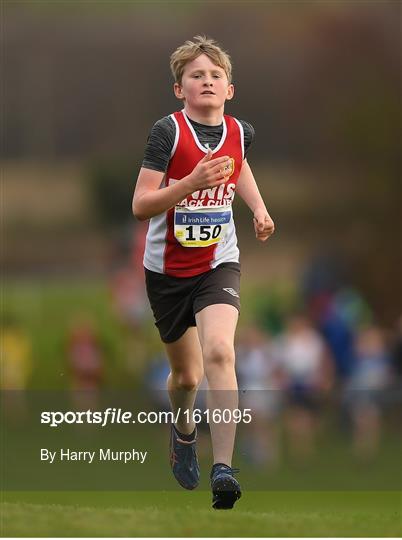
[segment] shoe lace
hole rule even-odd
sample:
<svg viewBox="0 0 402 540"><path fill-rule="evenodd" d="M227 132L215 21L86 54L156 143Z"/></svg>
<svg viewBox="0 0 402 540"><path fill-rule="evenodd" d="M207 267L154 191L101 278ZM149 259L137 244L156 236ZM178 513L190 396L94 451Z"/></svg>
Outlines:
<svg viewBox="0 0 402 540"><path fill-rule="evenodd" d="M221 465L223 466L218 467L214 470L211 473L211 478L217 474L223 472L229 474L233 476L241 471L240 470L239 468L234 468L227 466Z"/></svg>

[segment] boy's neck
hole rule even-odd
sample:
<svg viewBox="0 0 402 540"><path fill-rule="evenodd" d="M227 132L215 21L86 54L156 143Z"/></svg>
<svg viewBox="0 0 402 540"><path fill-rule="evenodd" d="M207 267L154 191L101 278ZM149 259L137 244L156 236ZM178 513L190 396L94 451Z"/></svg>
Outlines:
<svg viewBox="0 0 402 540"><path fill-rule="evenodd" d="M196 122L204 125L213 126L218 126L222 124L223 120L223 110L214 110L200 111L189 108L185 106L184 109L187 116L192 120Z"/></svg>

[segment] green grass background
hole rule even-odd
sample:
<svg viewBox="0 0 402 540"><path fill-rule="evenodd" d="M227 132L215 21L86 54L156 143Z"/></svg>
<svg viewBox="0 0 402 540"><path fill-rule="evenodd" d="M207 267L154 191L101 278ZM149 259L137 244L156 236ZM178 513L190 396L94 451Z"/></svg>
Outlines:
<svg viewBox="0 0 402 540"><path fill-rule="evenodd" d="M179 536L183 537L208 536L234 537L255 536L260 537L269 536L318 536L397 537L402 535L402 500L400 492L246 492L232 511L217 511L210 509L210 492L63 492L21 493L13 492L3 493L1 531L3 536L134 536Z"/></svg>
<svg viewBox="0 0 402 540"><path fill-rule="evenodd" d="M67 347L69 330L77 317L89 317L92 321L104 355L105 388L130 388L141 379L141 375L151 356L162 353L163 348L150 311L138 331L124 326L113 311L110 286L106 279L61 279L5 279L3 280L2 297L2 310L4 319L11 317L30 340L31 348L31 368L27 386L31 389L50 389L55 390L70 387L67 365ZM242 311L239 323L239 329L257 316L260 320L264 317L262 313L269 304L282 311L288 311L296 300L296 294L291 284L278 282L270 288L270 296L257 285L242 284Z"/></svg>

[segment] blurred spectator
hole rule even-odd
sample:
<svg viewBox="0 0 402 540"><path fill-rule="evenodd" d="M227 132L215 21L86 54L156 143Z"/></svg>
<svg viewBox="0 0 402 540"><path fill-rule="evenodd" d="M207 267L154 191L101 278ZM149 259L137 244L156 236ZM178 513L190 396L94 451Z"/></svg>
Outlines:
<svg viewBox="0 0 402 540"><path fill-rule="evenodd" d="M14 317L8 315L3 317L1 333L1 367L0 371L1 375L0 387L4 390L24 390L27 386L32 369L31 344L30 338L25 332Z"/></svg>
<svg viewBox="0 0 402 540"><path fill-rule="evenodd" d="M138 328L146 311L144 306L145 298L142 292L144 287L142 282L140 282L138 277L131 267L122 267L116 270L112 277L111 282L112 299L115 311L120 321L127 325L132 329Z"/></svg>
<svg viewBox="0 0 402 540"><path fill-rule="evenodd" d="M145 294L143 268L143 257L147 228L147 223L143 222L137 222L132 230L128 252L123 255L126 260L128 256L128 261L121 265L113 274L111 278L111 283L112 303L119 319L131 329L138 329L149 312L148 302Z"/></svg>
<svg viewBox="0 0 402 540"><path fill-rule="evenodd" d="M285 333L278 341L278 349L281 365L286 375L285 389L289 406L285 420L285 425L289 439L291 456L297 460L303 461L313 456L315 448L315 439L318 421L317 414L320 410L324 393L330 390L333 384L333 361L322 337L313 327L308 318L302 314L296 314L289 319Z"/></svg>
<svg viewBox="0 0 402 540"><path fill-rule="evenodd" d="M353 428L353 445L356 455L361 458L373 458L376 454L379 447L381 431L381 419L384 391L390 383L390 360L387 350L383 333L377 326L370 326L363 329L358 333L355 344L356 356L356 363L345 388L345 396L346 404L350 414Z"/></svg>
<svg viewBox="0 0 402 540"><path fill-rule="evenodd" d="M317 328L319 329L332 353L335 363L337 379L340 381L344 380L350 373L353 368L354 358L353 348L354 330L347 321L343 317L341 313L337 308L335 297L325 293L322 293L314 299L317 319L316 320Z"/></svg>
<svg viewBox="0 0 402 540"><path fill-rule="evenodd" d="M103 351L92 319L86 315L80 314L75 316L70 329L67 339L67 360L71 378L72 398L76 406L83 409L93 407L97 404L98 400L99 389L103 379Z"/></svg>
<svg viewBox="0 0 402 540"><path fill-rule="evenodd" d="M7 314L2 317L0 358L0 387L2 391L2 405L3 413L12 420L17 420L24 416L27 410L26 396L25 391L28 385L30 376L32 371L32 347L30 338L20 325L18 320L13 316Z"/></svg>
<svg viewBox="0 0 402 540"><path fill-rule="evenodd" d="M305 302L309 305L318 297L324 293L331 295L340 287L342 286L346 279L344 266L340 254L331 249L331 251L323 250L317 252L312 255L307 264L301 277L301 289Z"/></svg>
<svg viewBox="0 0 402 540"><path fill-rule="evenodd" d="M310 299L310 310L318 328L324 337L330 349L335 361L337 378L342 381L349 376L353 369L354 361L354 337L358 327L362 324L370 321L371 317L371 313L367 305L359 293L350 287L344 287L330 294L328 291L322 291L314 297Z"/></svg>
<svg viewBox="0 0 402 540"><path fill-rule="evenodd" d="M247 437L240 442L243 452L251 462L257 465L268 465L272 467L278 464L279 455L278 442L278 429L277 420L281 405L281 377L279 369L279 365L270 340L257 326L249 326L241 334L240 340L236 348L236 367L240 391L240 405L242 409L247 408L251 409L252 421L249 425L243 426L243 432Z"/></svg>
<svg viewBox="0 0 402 540"><path fill-rule="evenodd" d="M347 278L341 255L334 253L327 253L319 253L314 256L307 267L302 278L301 289L307 306L308 312L317 328L324 337L335 361L337 379L341 382L348 377L353 369L354 357L353 343L356 330L361 324L370 322L371 313L366 303L360 294L354 289L347 285Z"/></svg>

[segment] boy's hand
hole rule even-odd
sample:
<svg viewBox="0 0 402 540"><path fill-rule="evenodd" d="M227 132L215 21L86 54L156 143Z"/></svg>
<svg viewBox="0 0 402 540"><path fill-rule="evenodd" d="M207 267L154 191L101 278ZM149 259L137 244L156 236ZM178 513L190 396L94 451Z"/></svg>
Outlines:
<svg viewBox="0 0 402 540"><path fill-rule="evenodd" d="M212 158L212 152L209 148L207 153L197 164L188 177L190 187L192 192L205 188L210 188L221 185L226 182L227 178L224 173L225 165L230 167L231 163L229 156L225 156L213 159Z"/></svg>
<svg viewBox="0 0 402 540"><path fill-rule="evenodd" d="M267 240L274 232L275 228L274 223L270 216L265 208L257 208L254 213L254 226L257 239L263 242Z"/></svg>

